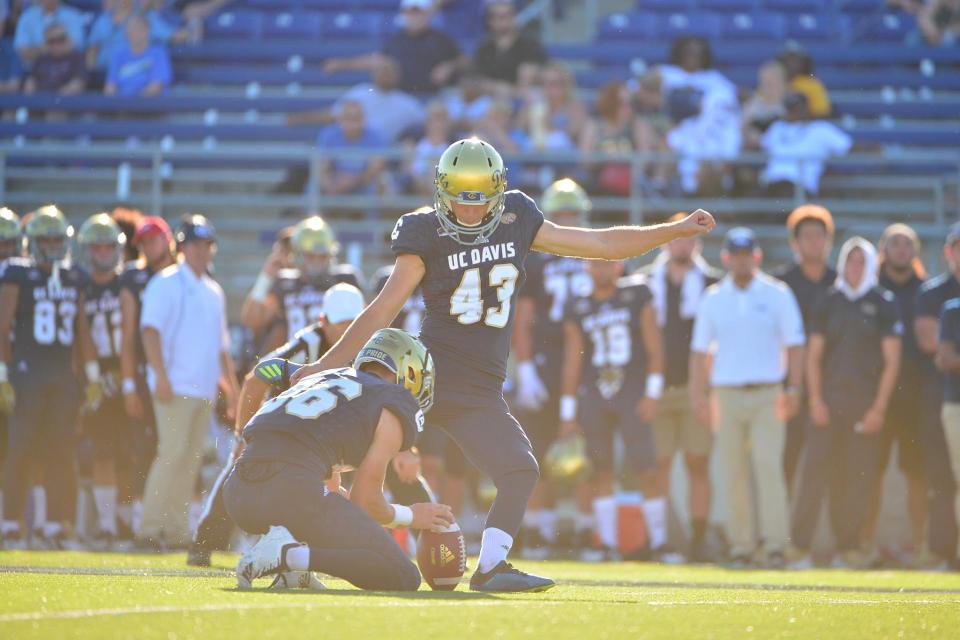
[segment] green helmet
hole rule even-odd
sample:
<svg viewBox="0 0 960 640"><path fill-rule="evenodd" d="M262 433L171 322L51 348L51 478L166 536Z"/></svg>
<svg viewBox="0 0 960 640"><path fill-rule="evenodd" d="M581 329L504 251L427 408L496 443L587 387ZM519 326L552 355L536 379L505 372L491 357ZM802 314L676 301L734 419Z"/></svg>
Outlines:
<svg viewBox="0 0 960 640"><path fill-rule="evenodd" d="M570 178L563 178L552 183L544 192L541 199L541 208L546 217L551 217L560 212L569 212L576 213L582 222L584 221L592 206L589 196L579 184Z"/></svg>
<svg viewBox="0 0 960 640"><path fill-rule="evenodd" d="M106 272L116 270L122 258L123 248L126 241L125 235L113 219L107 213L99 213L90 217L82 224L78 233L78 242L80 249L80 262L95 271ZM109 261L103 262L96 261L90 251L91 245L109 245L113 246L113 252Z"/></svg>
<svg viewBox="0 0 960 640"><path fill-rule="evenodd" d="M300 221L294 227L290 239L290 243L293 256L293 262L302 270L305 266L305 256L309 254L331 256L336 255L339 248L332 230L328 224L318 215L314 215Z"/></svg>
<svg viewBox="0 0 960 640"><path fill-rule="evenodd" d="M443 152L436 168L435 189L435 210L441 224L441 235L449 236L461 244L474 245L485 243L498 225L505 208L506 170L502 158L493 146L474 137L454 142ZM452 208L453 203L486 206L486 213L477 225L469 226L459 222Z"/></svg>
<svg viewBox="0 0 960 640"><path fill-rule="evenodd" d="M393 328L385 328L376 332L360 350L353 364L358 369L368 362L381 364L397 376L397 383L410 391L424 412L428 411L433 404L435 371L432 357L424 344L417 338L402 330Z"/></svg>
<svg viewBox="0 0 960 640"><path fill-rule="evenodd" d="M73 227L68 223L60 210L54 205L46 205L31 213L28 221L25 226L25 233L28 244L28 251L38 264L51 264L66 259L69 250L68 241L73 235ZM59 243L51 242L59 239Z"/></svg>
<svg viewBox="0 0 960 640"><path fill-rule="evenodd" d="M20 254L19 249L22 229L19 218L13 211L8 208L0 208L0 261Z"/></svg>

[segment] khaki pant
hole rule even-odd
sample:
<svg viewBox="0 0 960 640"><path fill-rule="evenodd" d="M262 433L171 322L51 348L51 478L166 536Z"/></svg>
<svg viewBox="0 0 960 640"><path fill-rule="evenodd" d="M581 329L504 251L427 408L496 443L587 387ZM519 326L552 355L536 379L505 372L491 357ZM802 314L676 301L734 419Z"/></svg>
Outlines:
<svg viewBox="0 0 960 640"><path fill-rule="evenodd" d="M164 543L178 546L188 544L191 538L188 526L189 510L202 460L211 416L211 403L205 399L177 396L169 403L160 402L154 397L158 442L156 456L151 466L145 485L141 526L137 537L143 540L160 540L161 532Z"/></svg>
<svg viewBox="0 0 960 640"><path fill-rule="evenodd" d="M687 386L667 388L659 402L657 417L653 424L657 455L658 459L671 458L679 451L696 456L709 456L712 446L713 436L709 427L699 422L692 413Z"/></svg>
<svg viewBox="0 0 960 640"><path fill-rule="evenodd" d="M715 389L718 422L716 438L722 479L727 500L726 524L732 555L752 555L757 545L750 487L751 483L751 468L757 493L756 502L759 512L756 518L760 529L759 534L767 552L785 552L788 541L788 499L781 463L785 440L785 423L777 416L777 401L780 391L779 384L750 388L725 387Z"/></svg>
<svg viewBox="0 0 960 640"><path fill-rule="evenodd" d="M942 422L954 479L960 487L960 403L944 403L942 407ZM960 526L960 488L955 493L955 510L957 521ZM958 543L958 552L960 552L960 543Z"/></svg>

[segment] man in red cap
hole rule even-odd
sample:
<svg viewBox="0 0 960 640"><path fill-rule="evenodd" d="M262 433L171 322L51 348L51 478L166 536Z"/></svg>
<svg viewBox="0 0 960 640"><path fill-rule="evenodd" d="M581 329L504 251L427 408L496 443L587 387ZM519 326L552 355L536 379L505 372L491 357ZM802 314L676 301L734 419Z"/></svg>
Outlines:
<svg viewBox="0 0 960 640"><path fill-rule="evenodd" d="M154 413L145 375L146 362L139 329L142 293L151 277L156 273L176 263L175 245L171 228L161 216L146 216L139 221L131 243L140 250L141 257L138 261L128 264L121 276L121 356L122 390L126 410L131 419L135 438L134 485L133 492L138 500L142 494L144 483L155 453L156 442ZM117 518L132 530L132 505L119 504ZM132 532L123 531L129 536Z"/></svg>

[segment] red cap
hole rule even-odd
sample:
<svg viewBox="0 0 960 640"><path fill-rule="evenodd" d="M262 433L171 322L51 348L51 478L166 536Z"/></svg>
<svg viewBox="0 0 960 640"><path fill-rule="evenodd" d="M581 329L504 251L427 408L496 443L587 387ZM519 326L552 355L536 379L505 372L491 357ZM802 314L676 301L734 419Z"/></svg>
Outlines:
<svg viewBox="0 0 960 640"><path fill-rule="evenodd" d="M172 232L167 222L161 216L146 216L141 220L136 229L133 239L133 244L138 244L147 236L156 233L161 233L170 241L172 241Z"/></svg>

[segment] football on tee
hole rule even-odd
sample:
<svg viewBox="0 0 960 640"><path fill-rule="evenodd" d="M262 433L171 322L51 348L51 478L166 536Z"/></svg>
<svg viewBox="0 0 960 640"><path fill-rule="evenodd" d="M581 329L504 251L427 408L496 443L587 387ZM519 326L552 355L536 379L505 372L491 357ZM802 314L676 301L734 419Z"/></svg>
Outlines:
<svg viewBox="0 0 960 640"><path fill-rule="evenodd" d="M454 590L459 583L466 569L466 554L464 537L458 525L455 523L442 532L423 531L420 535L417 547L417 562L424 580L433 590Z"/></svg>

